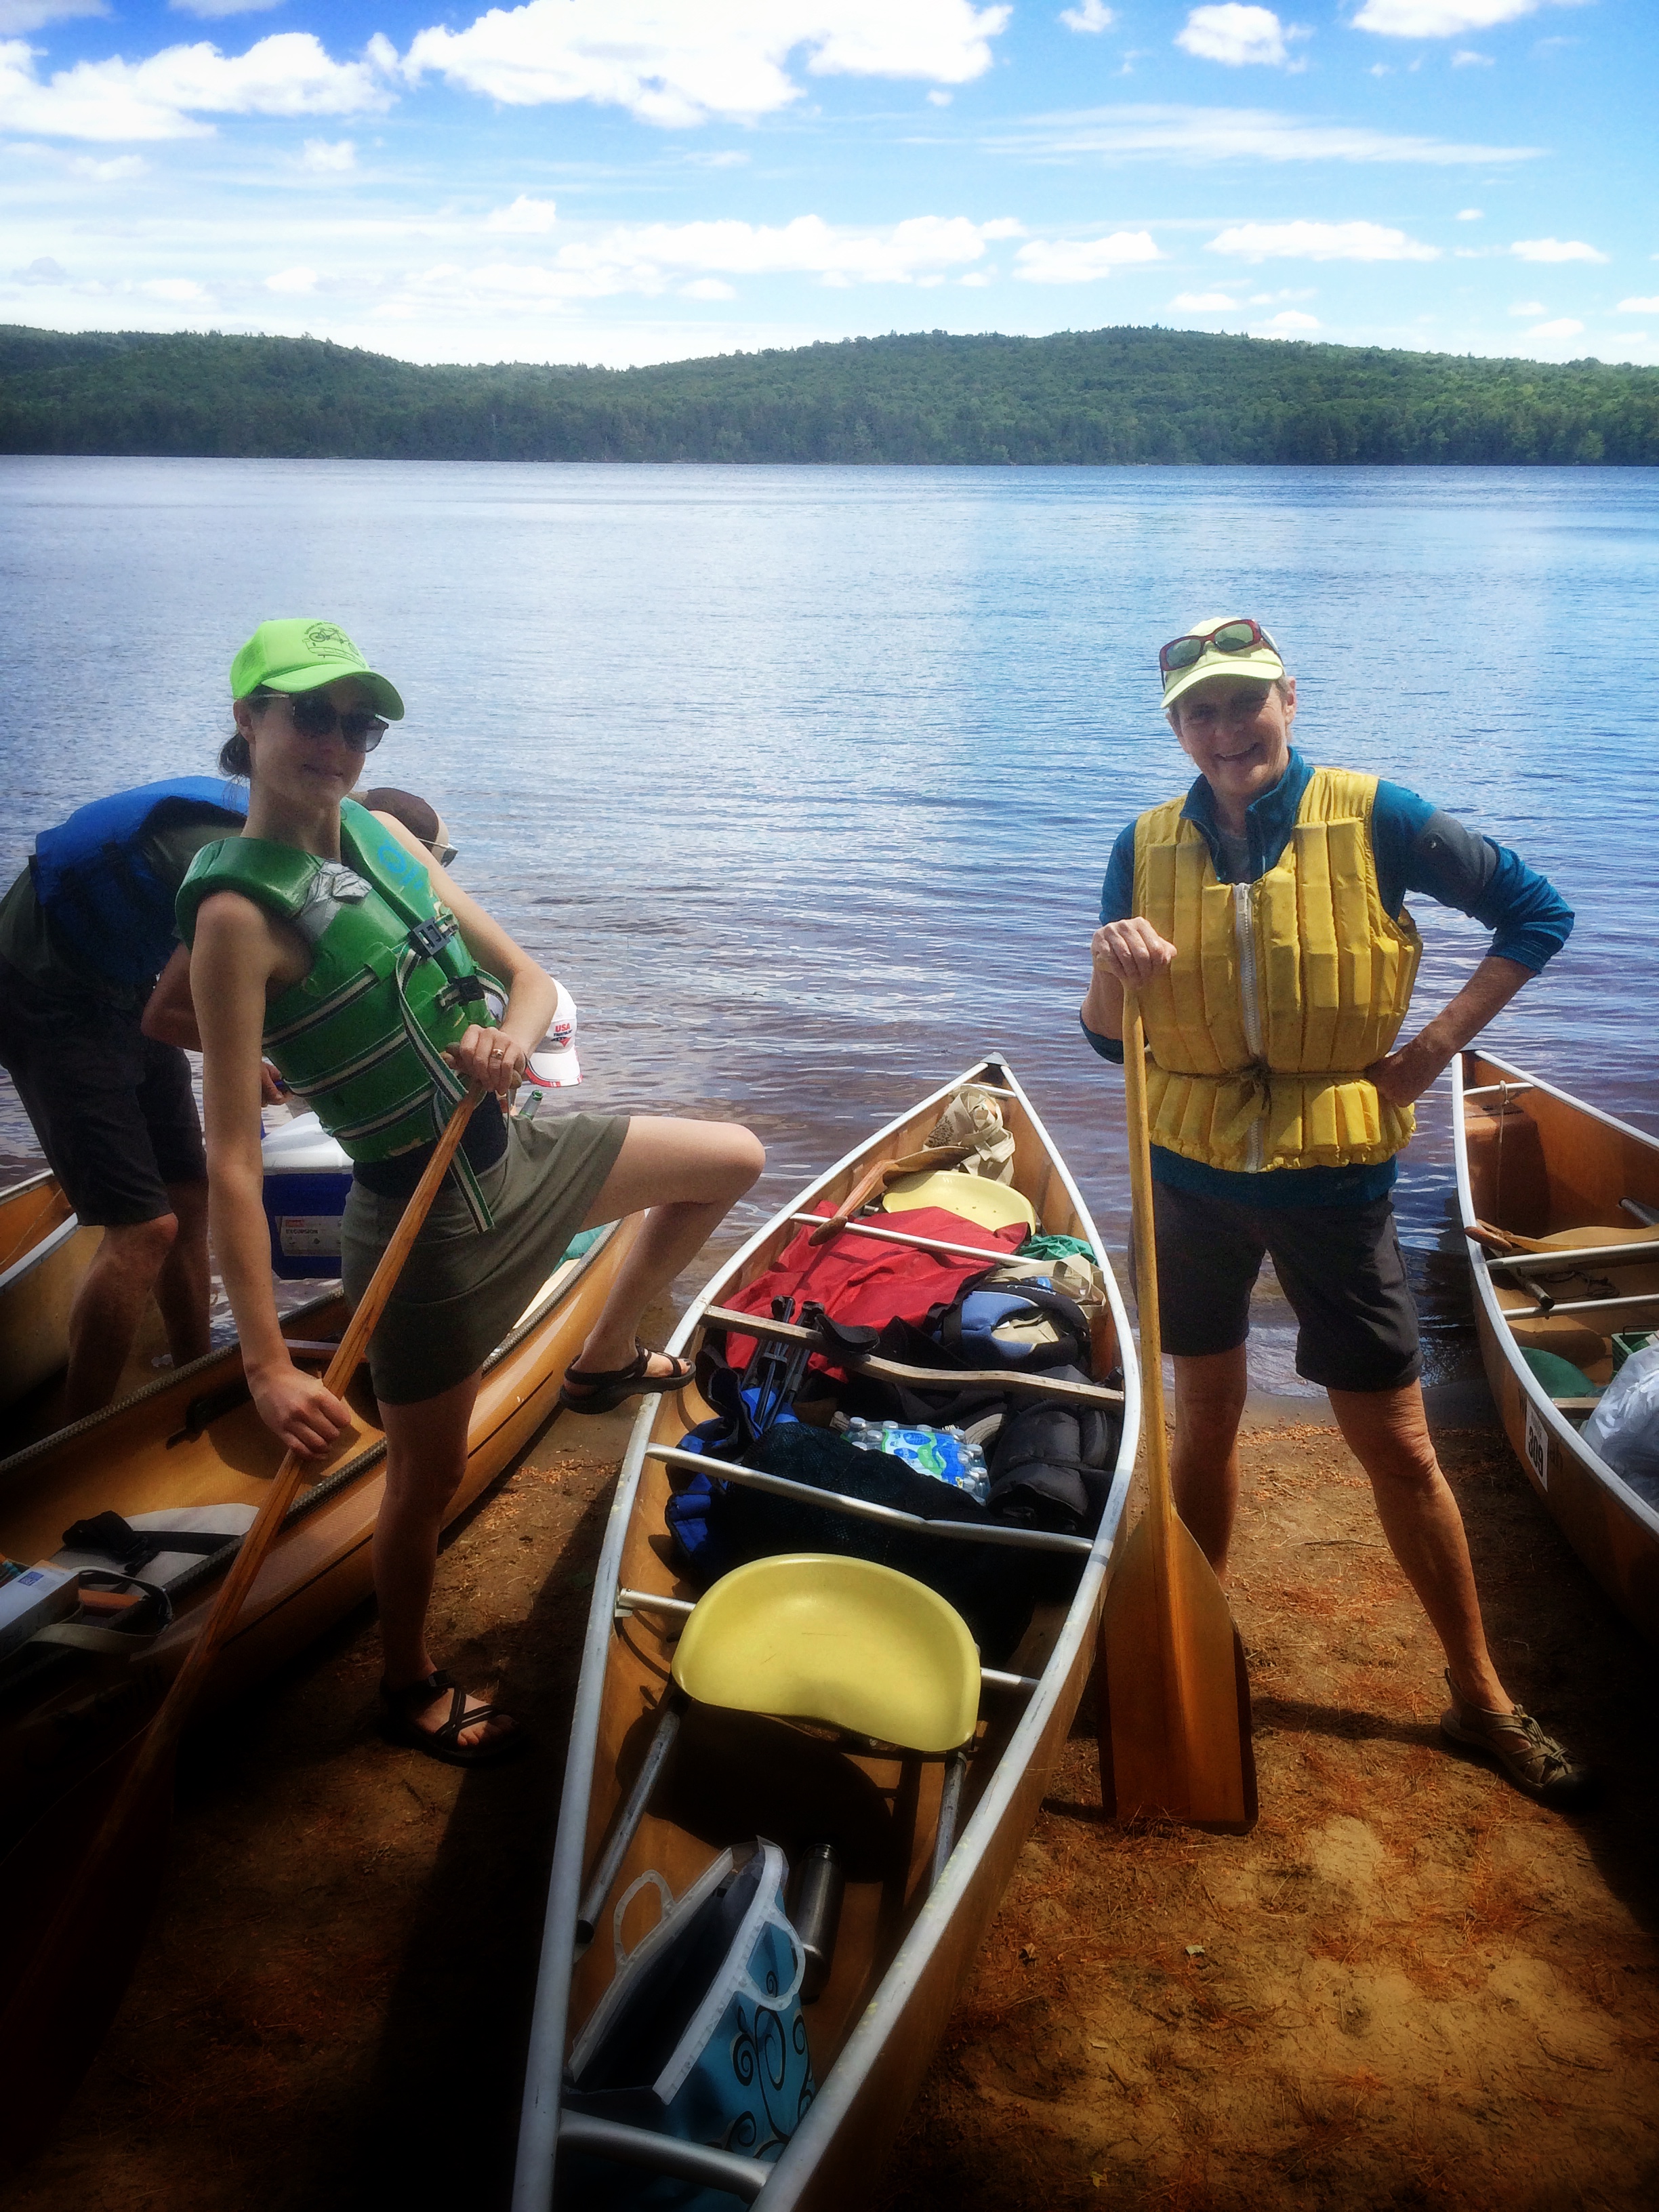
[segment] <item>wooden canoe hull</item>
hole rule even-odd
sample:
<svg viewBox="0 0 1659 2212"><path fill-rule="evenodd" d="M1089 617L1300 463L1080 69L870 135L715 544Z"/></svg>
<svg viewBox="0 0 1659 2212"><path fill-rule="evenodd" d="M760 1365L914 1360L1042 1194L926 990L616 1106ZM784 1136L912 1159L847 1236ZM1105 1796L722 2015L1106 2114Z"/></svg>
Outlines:
<svg viewBox="0 0 1659 2212"><path fill-rule="evenodd" d="M108 1508L129 1514L196 1504L257 1504L281 1458L280 1448L245 1400L175 1443L191 1404L238 1384L240 1356L234 1348L198 1363L101 1414L0 1463L0 1550L27 1559L48 1555L72 1520ZM300 1650L371 1593L371 1545L384 1488L384 1443L364 1370L349 1394L358 1423L333 1458L319 1468L317 1502L295 1514L267 1559L204 1694L203 1711L225 1704ZM173 1623L147 1650L131 1658L69 1654L28 1679L0 1681L0 1803L11 1836L145 1719L182 1662L217 1588L211 1577L178 1601ZM486 1370L471 1419L466 1471L447 1516L451 1522L467 1510L553 1413L563 1370L586 1337L639 1225L633 1216L552 1279L545 1311L510 1336ZM337 1297L289 1317L290 1333L337 1334L347 1310Z"/></svg>
<svg viewBox="0 0 1659 2212"><path fill-rule="evenodd" d="M101 1230L81 1226L51 1170L44 1170L0 1194L0 1411L9 1407L64 1367L68 1358L68 1321L75 1294L102 1237Z"/></svg>
<svg viewBox="0 0 1659 2212"><path fill-rule="evenodd" d="M1632 1228L1620 1200L1627 1197L1659 1208L1659 1140L1599 1113L1537 1077L1494 1056L1471 1051L1455 1065L1453 1117L1461 1217L1465 1224L1478 1219L1531 1237L1594 1224ZM1471 1245L1476 1327L1491 1393L1522 1469L1577 1555L1629 1620L1650 1640L1659 1644L1659 1514L1589 1448L1528 1367L1475 1246ZM1500 1083L1532 1086L1512 1103L1507 1121L1524 1115L1527 1127L1510 1127L1501 1164L1470 1143L1484 1131L1485 1109L1463 1094ZM1611 1316L1589 1316L1587 1324L1659 1328L1659 1297L1652 1304Z"/></svg>
<svg viewBox="0 0 1659 2212"><path fill-rule="evenodd" d="M1139 1428L1139 1380L1121 1300L1108 1271L1109 1311L1097 1328L1097 1369L1125 1368L1124 1426L1106 1513L1070 1603L1043 1608L1009 1666L1039 1680L1025 1704L993 1700L969 1777L958 1838L937 1887L927 1889L941 1771L938 1765L848 1754L839 1765L892 1809L890 1824L862 1878L851 1869L830 1981L805 2015L818 2093L755 2201L768 2211L859 2203L913 2100L1059 1759L1092 1663L1096 1627L1121 1527ZM583 1881L642 1755L667 1670L666 1633L641 1613L617 1619L617 1587L696 1595L677 1580L662 1533L667 1474L647 1448L675 1441L708 1411L694 1389L641 1413L621 1474L594 1584L549 1901L514 2189L514 2212L544 2212L560 2202L555 2176L560 2084L568 2045L615 1972L608 1917L597 1941L579 1960L574 1921ZM1077 1234L1104 1252L1074 1184L1000 1059L967 1071L837 1164L755 1237L702 1292L673 1340L685 1349L699 1337L702 1309L762 1273L797 1231L789 1214L841 1204L875 1160L921 1146L949 1096L975 1079L997 1085L1018 1142L1013 1177L1048 1232ZM658 1792L611 1888L612 1903L648 1867L680 1894L754 1814L706 1805L694 1820ZM811 1815L789 1801L789 1741L752 1737L771 1757L740 1778L750 1800L766 1799L763 1832L793 1850L792 1828L810 1829ZM725 1759L720 1728L784 1731L785 1724L691 1716L709 1730L698 1757Z"/></svg>

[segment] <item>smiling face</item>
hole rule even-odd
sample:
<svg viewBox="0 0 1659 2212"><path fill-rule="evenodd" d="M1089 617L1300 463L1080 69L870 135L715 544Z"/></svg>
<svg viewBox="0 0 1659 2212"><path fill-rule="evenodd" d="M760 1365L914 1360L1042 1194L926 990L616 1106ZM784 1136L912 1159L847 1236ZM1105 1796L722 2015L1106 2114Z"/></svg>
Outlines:
<svg viewBox="0 0 1659 2212"><path fill-rule="evenodd" d="M1285 678L1284 693L1273 684L1222 674L1194 687L1170 711L1170 720L1182 747L1211 787L1222 822L1234 833L1242 833L1248 805L1278 781L1287 767L1295 706L1295 679Z"/></svg>
<svg viewBox="0 0 1659 2212"><path fill-rule="evenodd" d="M238 726L247 741L251 759L250 784L259 798L308 812L334 806L352 790L362 771L365 752L346 742L337 720L324 736L309 736L296 727L285 696L239 701L234 710ZM374 703L365 686L353 678L340 678L319 690L337 708L372 708Z"/></svg>

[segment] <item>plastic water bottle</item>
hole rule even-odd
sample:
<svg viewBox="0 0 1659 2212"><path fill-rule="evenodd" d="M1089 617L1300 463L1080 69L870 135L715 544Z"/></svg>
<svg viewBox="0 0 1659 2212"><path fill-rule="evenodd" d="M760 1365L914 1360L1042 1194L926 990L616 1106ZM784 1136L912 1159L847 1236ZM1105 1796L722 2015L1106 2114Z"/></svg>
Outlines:
<svg viewBox="0 0 1659 2212"><path fill-rule="evenodd" d="M891 1420L875 1422L856 1418L848 1422L846 1439L858 1449L888 1454L919 1472L960 1489L982 1504L988 1501L988 1473L981 1447L969 1441L962 1429L902 1425Z"/></svg>

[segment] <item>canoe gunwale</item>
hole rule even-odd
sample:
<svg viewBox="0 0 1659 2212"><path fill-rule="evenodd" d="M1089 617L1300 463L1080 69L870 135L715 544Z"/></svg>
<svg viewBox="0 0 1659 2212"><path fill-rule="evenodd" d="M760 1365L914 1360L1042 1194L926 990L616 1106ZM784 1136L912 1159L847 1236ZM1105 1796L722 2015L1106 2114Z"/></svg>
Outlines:
<svg viewBox="0 0 1659 2212"><path fill-rule="evenodd" d="M996 1072L1000 1095L1014 1098L1100 1261L1124 1375L1123 1426L1103 1516L1046 1664L938 1881L923 1901L869 2002L830 2066L814 2101L754 2202L781 2212L795 2204L942 1945L993 1840L1012 1806L1095 1629L1139 1443L1140 1389L1133 1335L1108 1254L1070 1170L1001 1054L994 1050L902 1112L823 1172L752 1235L699 1293L674 1333L668 1349L679 1352L703 1324L703 1312L788 1225L788 1214L808 1206L856 1163L977 1079ZM656 1414L647 1407L636 1422L622 1465L596 1571L564 1773L557 1836L541 1944L511 2212L547 2212L553 2197L571 1980L600 1717L623 1557Z"/></svg>
<svg viewBox="0 0 1659 2212"><path fill-rule="evenodd" d="M1509 1323L1519 1316L1499 1306L1492 1274L1472 1249L1469 1261L1478 1310L1499 1358L1517 1383L1524 1400L1558 1443L1659 1547L1659 1510L1638 1495L1583 1437L1556 1405L1528 1366ZM1591 1119L1647 1149L1659 1149L1653 1138L1476 1045L1468 1054L1547 1095L1571 1111ZM1465 1126L1464 1054L1452 1060L1452 1115L1455 1172L1461 1226L1467 1228L1476 1221ZM1540 1487L1524 1455L1519 1452L1528 1481Z"/></svg>

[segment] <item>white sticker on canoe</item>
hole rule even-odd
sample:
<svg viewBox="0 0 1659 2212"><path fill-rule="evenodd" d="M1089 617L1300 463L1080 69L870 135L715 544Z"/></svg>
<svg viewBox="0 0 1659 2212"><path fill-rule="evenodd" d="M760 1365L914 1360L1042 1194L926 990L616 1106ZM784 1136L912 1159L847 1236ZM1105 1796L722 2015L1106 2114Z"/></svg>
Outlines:
<svg viewBox="0 0 1659 2212"><path fill-rule="evenodd" d="M341 1255L342 1217L336 1215L321 1216L278 1216L278 1239L280 1249L284 1257L323 1255L335 1257Z"/></svg>
<svg viewBox="0 0 1659 2212"><path fill-rule="evenodd" d="M1541 1487L1548 1491L1548 1431L1537 1406L1528 1401L1527 1405L1524 1437L1526 1457Z"/></svg>

